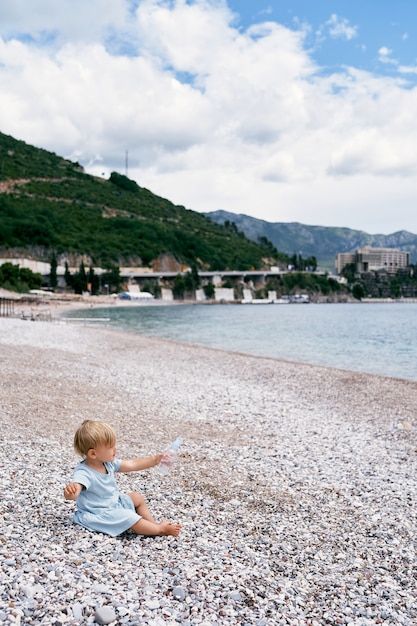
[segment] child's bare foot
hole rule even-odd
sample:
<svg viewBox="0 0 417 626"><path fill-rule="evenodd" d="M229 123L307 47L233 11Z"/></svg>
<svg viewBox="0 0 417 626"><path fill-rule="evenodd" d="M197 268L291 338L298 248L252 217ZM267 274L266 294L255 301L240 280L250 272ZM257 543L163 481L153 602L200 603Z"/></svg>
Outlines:
<svg viewBox="0 0 417 626"><path fill-rule="evenodd" d="M170 535L173 536L179 536L182 526L182 525L173 523L168 521L163 521L159 523L160 530L160 534L166 536Z"/></svg>

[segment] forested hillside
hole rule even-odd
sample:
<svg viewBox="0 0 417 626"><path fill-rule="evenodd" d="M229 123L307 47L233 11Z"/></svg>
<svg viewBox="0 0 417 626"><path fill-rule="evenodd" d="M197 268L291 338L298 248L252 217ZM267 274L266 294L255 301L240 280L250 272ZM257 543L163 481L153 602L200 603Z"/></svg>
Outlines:
<svg viewBox="0 0 417 626"><path fill-rule="evenodd" d="M81 166L45 150L39 149L0 133L0 255L29 254L32 258L48 261L53 253L62 259L69 255L87 258L93 265L149 265L162 254L172 255L179 263L212 270L261 268L280 260L285 263L287 255L281 255L267 242L261 245L246 238L242 233L232 232L203 215L159 197L122 175L114 172L108 180L87 175Z"/></svg>

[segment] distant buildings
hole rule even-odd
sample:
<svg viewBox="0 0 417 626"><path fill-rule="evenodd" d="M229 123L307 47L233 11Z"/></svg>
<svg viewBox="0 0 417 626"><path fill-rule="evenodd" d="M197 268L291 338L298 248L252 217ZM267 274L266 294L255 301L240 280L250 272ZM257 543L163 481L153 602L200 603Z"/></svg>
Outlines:
<svg viewBox="0 0 417 626"><path fill-rule="evenodd" d="M369 246L365 246L357 249L355 253L340 253L336 255L335 262L336 273L340 274L344 267L349 264L355 264L356 268L356 272L361 273L372 271L384 270L388 273L396 274L399 269L408 267L410 260L410 253L391 248L376 248Z"/></svg>

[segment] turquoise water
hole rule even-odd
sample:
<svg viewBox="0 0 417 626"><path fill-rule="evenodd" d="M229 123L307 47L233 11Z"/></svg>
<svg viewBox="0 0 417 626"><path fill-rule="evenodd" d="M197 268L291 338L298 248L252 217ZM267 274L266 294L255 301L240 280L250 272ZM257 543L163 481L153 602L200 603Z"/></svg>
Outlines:
<svg viewBox="0 0 417 626"><path fill-rule="evenodd" d="M122 330L157 337L255 355L321 365L412 380L417 380L417 304L363 303L359 304L227 305L186 305L172 306L160 305L98 308L80 312L72 312L73 316L110 318L109 326Z"/></svg>

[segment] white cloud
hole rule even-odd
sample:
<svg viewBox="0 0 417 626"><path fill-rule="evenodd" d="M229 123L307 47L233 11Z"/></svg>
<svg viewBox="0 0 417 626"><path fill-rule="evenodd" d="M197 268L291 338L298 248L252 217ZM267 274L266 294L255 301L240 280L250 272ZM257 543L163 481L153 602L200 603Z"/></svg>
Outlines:
<svg viewBox="0 0 417 626"><path fill-rule="evenodd" d="M380 62L388 64L397 65L398 63L396 60L391 57L393 51L387 47L383 46L378 50L379 60Z"/></svg>
<svg viewBox="0 0 417 626"><path fill-rule="evenodd" d="M414 148L417 140L415 117L417 92L398 81L353 70L323 77L304 47L305 31L293 31L271 21L255 25L248 30L236 30L234 17L224 1L198 0L190 5L184 0L143 0L133 12L124 0L84 0L77 5L82 15L97 11L97 21L90 31L70 15L75 2L60 1L61 14L54 0L41 0L45 18L34 12L23 15L23 0L5 0L0 9L0 79L1 131L81 162L97 175L115 170L124 172L126 149L129 155L129 176L156 193L195 210L206 211L221 209L250 214L263 219L348 226L376 232L382 228L381 207L388 207L388 199L401 198L402 206L386 212L386 232L404 227L417 232L414 211L417 165ZM11 37L11 32L41 32L43 28L59 33L51 46L37 45ZM343 37L354 36L348 24L336 17L329 25ZM391 60L392 50L380 48L380 57ZM108 12L97 10L105 2ZM121 52L128 45L130 56Z"/></svg>
<svg viewBox="0 0 417 626"><path fill-rule="evenodd" d="M351 26L349 22L346 18L342 18L335 14L332 14L328 21L325 24L327 30L330 36L334 38L340 38L350 40L357 36L357 26Z"/></svg>
<svg viewBox="0 0 417 626"><path fill-rule="evenodd" d="M398 68L399 73L406 74L417 74L417 66L407 66L399 65Z"/></svg>
<svg viewBox="0 0 417 626"><path fill-rule="evenodd" d="M18 36L27 38L28 35L38 42L51 43L51 38L55 38L61 42L68 40L90 42L104 36L111 30L120 28L125 20L126 8L126 0L36 0L36 2L27 2L27 0L3 0L0 4L0 28L2 35L6 38Z"/></svg>

